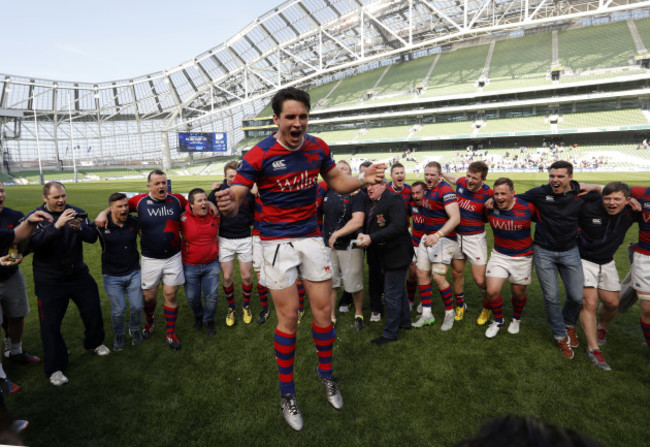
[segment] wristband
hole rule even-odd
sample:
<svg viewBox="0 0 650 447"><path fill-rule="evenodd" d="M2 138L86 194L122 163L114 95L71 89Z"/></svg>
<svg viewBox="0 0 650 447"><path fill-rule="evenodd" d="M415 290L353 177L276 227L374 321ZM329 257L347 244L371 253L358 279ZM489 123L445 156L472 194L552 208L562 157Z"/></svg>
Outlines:
<svg viewBox="0 0 650 447"><path fill-rule="evenodd" d="M365 183L365 178L364 173L360 173L362 174L359 174L358 179L360 183L361 187L365 186L366 182Z"/></svg>

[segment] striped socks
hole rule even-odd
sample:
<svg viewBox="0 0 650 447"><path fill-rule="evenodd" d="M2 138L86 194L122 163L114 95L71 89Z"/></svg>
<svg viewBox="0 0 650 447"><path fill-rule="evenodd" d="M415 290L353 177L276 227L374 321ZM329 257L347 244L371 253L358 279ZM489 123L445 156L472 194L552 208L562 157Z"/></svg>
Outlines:
<svg viewBox="0 0 650 447"><path fill-rule="evenodd" d="M295 396L295 384L293 378L293 367L295 354L296 338L296 334L288 334L283 332L276 328L274 339L274 346L279 375L280 385L280 391L281 395L290 394Z"/></svg>

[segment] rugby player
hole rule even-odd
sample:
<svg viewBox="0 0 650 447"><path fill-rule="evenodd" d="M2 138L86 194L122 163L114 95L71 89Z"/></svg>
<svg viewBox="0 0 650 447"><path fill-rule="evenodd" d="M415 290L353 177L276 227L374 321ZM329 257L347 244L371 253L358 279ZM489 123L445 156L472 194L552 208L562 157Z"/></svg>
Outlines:
<svg viewBox="0 0 650 447"><path fill-rule="evenodd" d="M431 274L439 289L445 308L445 315L441 330L448 331L453 327L455 317L451 287L446 279L446 273L457 247L457 243L455 229L460 221L460 213L456 195L451 187L442 179L440 163L436 162L429 162L425 167L425 181L427 186L422 201L422 211L426 227L425 233L416 252L417 256L417 274L422 306L422 313L413 326L417 328L435 323L435 319L431 310Z"/></svg>
<svg viewBox="0 0 650 447"><path fill-rule="evenodd" d="M446 181L456 185L456 192L460 209L461 220L456 230L459 244L452 261L453 286L456 304L455 311L455 320L459 321L463 319L466 306L464 300L464 273L466 262L469 259L473 279L480 291L483 305L482 310L477 320L477 324L484 325L490 317L490 308L487 298L485 280L485 276L487 261L487 242L484 224L485 208L485 203L493 194L492 189L484 183L488 172L488 166L482 161L474 161L468 167L466 176L459 178L450 174L442 174Z"/></svg>
<svg viewBox="0 0 650 447"><path fill-rule="evenodd" d="M512 180L503 177L496 180L493 187L494 200L496 207L487 211L487 218L492 228L494 237L494 247L487 265L486 276L487 294L494 320L487 329L485 334L487 338L493 338L497 335L504 323L503 316L503 303L500 293L507 279L511 284L511 288L513 311L513 317L507 331L512 334L519 334L521 317L526 301L526 288L532 281L532 265L533 245L531 237L531 225L536 209L533 205L515 196L514 186Z"/></svg>
<svg viewBox="0 0 650 447"><path fill-rule="evenodd" d="M610 366L605 360L599 346L605 343L608 326L618 311L619 297L621 286L614 258L617 249L623 243L627 230L637 221L637 216L628 204L630 200L630 187L623 182L612 182L603 187L602 194L591 193L583 197L584 203L580 216L579 224L580 230L578 244L581 257L584 277L583 304L580 314L580 321L587 343L586 353L592 364L604 370L611 370ZM598 310L599 298L602 304Z"/></svg>
<svg viewBox="0 0 650 447"><path fill-rule="evenodd" d="M258 143L244 157L231 188L216 193L219 209L226 215L234 215L253 184L258 186L262 209L259 228L263 252L262 281L271 291L278 318L274 341L280 381L281 407L286 422L295 430L302 430L303 419L297 403L293 373L299 301L296 279L300 275L309 296L313 315L312 333L318 354L317 376L325 388L328 402L336 409L342 408L343 400L332 373L332 352L335 336L330 311L331 269L328 251L321 238L317 220L316 196L319 173L328 183L329 187L341 194L347 194L361 187L365 181L374 184L383 179L385 165L372 165L362 177L345 176L337 169L329 148L322 140L306 134L310 105L309 94L292 86L277 92L272 99L273 119L278 128L277 132Z"/></svg>

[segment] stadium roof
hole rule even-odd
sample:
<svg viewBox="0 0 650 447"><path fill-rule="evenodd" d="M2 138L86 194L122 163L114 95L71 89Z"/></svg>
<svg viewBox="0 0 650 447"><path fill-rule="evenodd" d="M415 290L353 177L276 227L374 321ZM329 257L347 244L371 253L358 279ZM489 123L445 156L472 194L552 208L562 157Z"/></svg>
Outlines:
<svg viewBox="0 0 650 447"><path fill-rule="evenodd" d="M650 1L633 0L372 0L290 0L279 5L258 18L225 42L179 65L135 78L96 83L41 79L0 74L0 109L57 116L70 114L76 119L98 120L115 119L163 119L173 127L175 122L202 119L248 102L265 98L281 87L298 84L375 60L383 59L428 47L489 33L507 32L525 26L558 25L581 17L650 7Z"/></svg>

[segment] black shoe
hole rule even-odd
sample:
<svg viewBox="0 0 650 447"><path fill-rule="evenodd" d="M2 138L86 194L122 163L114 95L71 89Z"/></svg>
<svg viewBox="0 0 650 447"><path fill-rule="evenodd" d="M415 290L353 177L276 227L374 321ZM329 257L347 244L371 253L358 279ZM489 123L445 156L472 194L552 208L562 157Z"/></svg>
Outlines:
<svg viewBox="0 0 650 447"><path fill-rule="evenodd" d="M392 339L386 338L382 336L382 337L377 338L372 340L371 343L372 343L379 346L385 345L389 343L397 341L396 339Z"/></svg>
<svg viewBox="0 0 650 447"><path fill-rule="evenodd" d="M405 330L410 330L412 329L412 325L410 324L408 325L401 326L398 328Z"/></svg>
<svg viewBox="0 0 650 447"><path fill-rule="evenodd" d="M363 319L362 317L358 316L356 316L354 320L354 326L353 326L356 331L359 331L363 329L364 328Z"/></svg>
<svg viewBox="0 0 650 447"><path fill-rule="evenodd" d="M208 321L206 325L206 332L208 336L215 336L216 334L215 322L213 321Z"/></svg>
<svg viewBox="0 0 650 447"><path fill-rule="evenodd" d="M262 309L257 320L257 324L260 325L264 324L269 318L270 314L270 312L267 308L267 310Z"/></svg>
<svg viewBox="0 0 650 447"><path fill-rule="evenodd" d="M203 329L203 321L202 317L195 317L194 323L193 326L194 329L201 330Z"/></svg>

